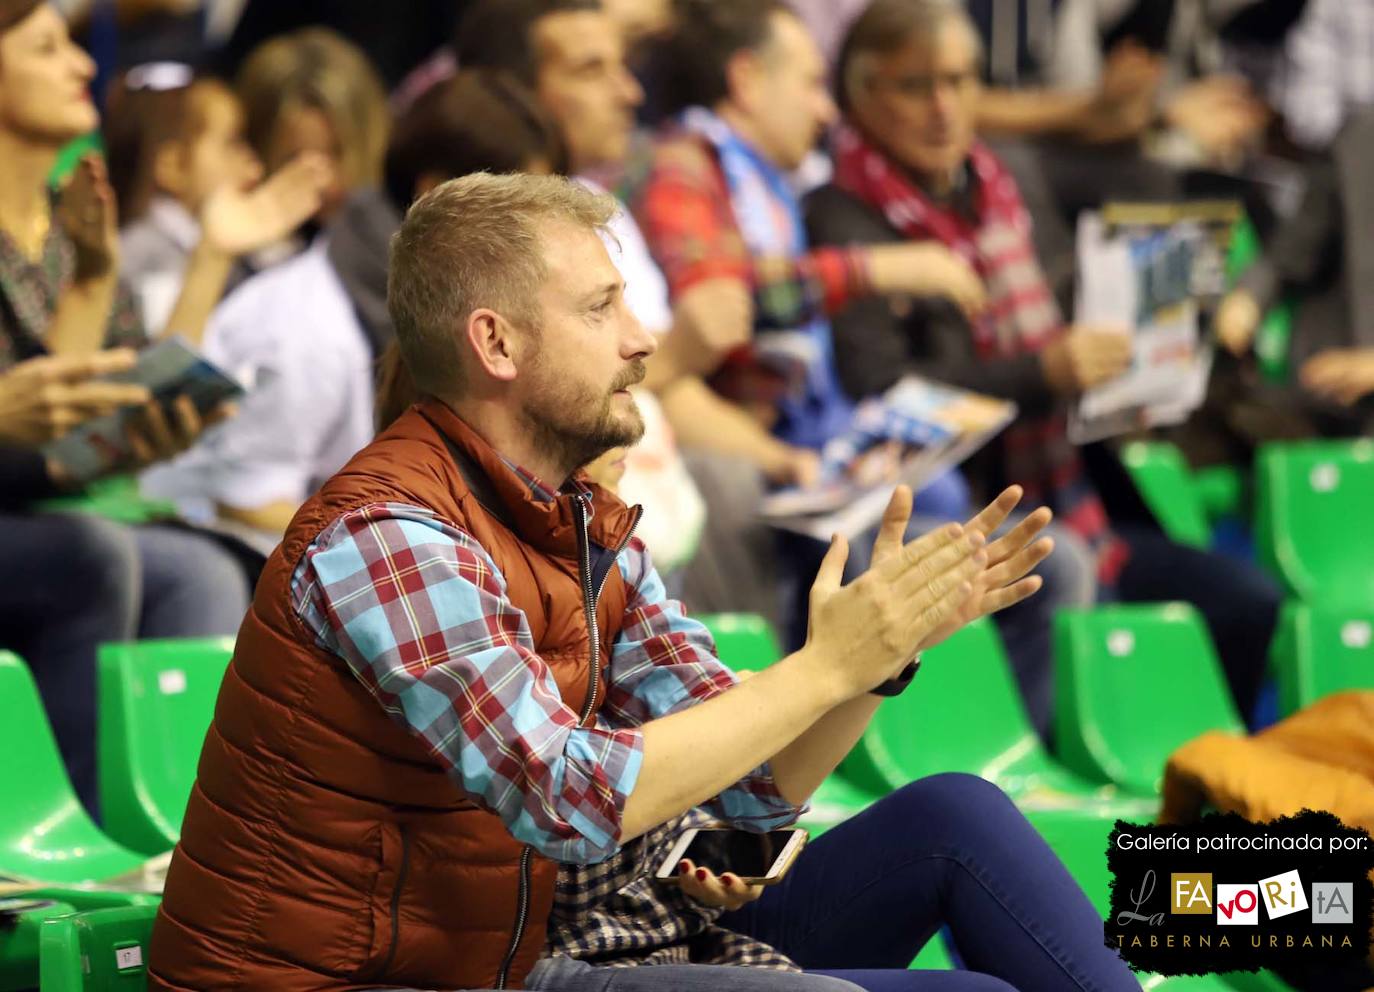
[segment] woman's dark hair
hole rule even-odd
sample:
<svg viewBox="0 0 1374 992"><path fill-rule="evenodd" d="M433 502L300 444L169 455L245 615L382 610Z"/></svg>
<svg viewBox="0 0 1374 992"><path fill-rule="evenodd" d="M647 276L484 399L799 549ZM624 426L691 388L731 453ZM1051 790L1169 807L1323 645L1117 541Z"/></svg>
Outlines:
<svg viewBox="0 0 1374 992"><path fill-rule="evenodd" d="M533 162L544 161L554 172L566 172L564 152L556 132L530 93L509 74L483 69L464 69L457 76L439 83L421 95L395 125L385 160L384 179L388 197L403 212L414 198L418 182L428 174L448 179L480 171L503 173L526 171Z"/></svg>
<svg viewBox="0 0 1374 992"><path fill-rule="evenodd" d="M27 18L44 0L0 0L0 35Z"/></svg>
<svg viewBox="0 0 1374 992"><path fill-rule="evenodd" d="M145 213L155 192L155 162L158 149L170 142L186 139L199 128L192 93L193 86L200 81L189 78L180 84L161 88L143 87L130 79L138 72L136 68L116 79L109 88L102 124L102 137L110 182L116 198L120 222L124 224L137 220Z"/></svg>
<svg viewBox="0 0 1374 992"><path fill-rule="evenodd" d="M733 57L741 51L759 51L773 38L773 16L778 13L792 14L791 8L782 0L673 0L674 29L661 43L660 50L668 65L669 76L666 91L671 112L695 105L712 107L729 95L728 68Z"/></svg>
<svg viewBox="0 0 1374 992"><path fill-rule="evenodd" d="M453 47L459 65L464 68L483 68L507 72L529 88L536 87L538 73L538 60L533 38L535 24L545 16L561 13L602 10L601 0L477 0L460 20L453 41Z"/></svg>

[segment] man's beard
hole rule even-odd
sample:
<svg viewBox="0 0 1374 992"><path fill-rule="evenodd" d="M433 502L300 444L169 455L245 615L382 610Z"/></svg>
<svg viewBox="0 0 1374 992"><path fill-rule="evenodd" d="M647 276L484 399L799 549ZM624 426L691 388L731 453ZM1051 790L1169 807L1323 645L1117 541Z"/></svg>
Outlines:
<svg viewBox="0 0 1374 992"><path fill-rule="evenodd" d="M645 375L644 362L637 360L619 375L608 392L599 395L592 389L552 370L538 398L525 404L522 411L538 448L549 455L564 472L565 477L613 448L634 445L642 438L645 428L642 416L632 399L630 409L618 416L613 407L616 392L642 381ZM556 485L563 483L561 479L544 481Z"/></svg>

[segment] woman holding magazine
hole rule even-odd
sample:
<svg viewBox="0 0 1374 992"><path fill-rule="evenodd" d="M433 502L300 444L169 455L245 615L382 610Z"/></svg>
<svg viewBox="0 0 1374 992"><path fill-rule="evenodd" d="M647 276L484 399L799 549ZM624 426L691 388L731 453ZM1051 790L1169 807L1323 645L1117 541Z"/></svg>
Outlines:
<svg viewBox="0 0 1374 992"><path fill-rule="evenodd" d="M1249 718L1258 692L1281 597L1279 589L1252 565L1172 543L1151 526L1110 520L1077 450L1067 439L1065 409L1083 391L1120 375L1130 363L1129 338L1117 329L1066 325L1035 258L1027 214L1012 176L974 134L982 55L977 34L961 7L927 0L875 0L851 28L837 73L845 118L836 136L834 181L809 201L808 222L814 242L834 244L938 240L971 264L985 285L989 306L973 319L937 300L881 299L858 303L833 319L837 364L844 387L854 396L874 395L910 371L1017 402L1019 419L969 470L971 480L992 491L1010 482L1025 486L1028 500L1049 504L1078 540L1059 542L1057 556L1077 562L1085 583L1097 580L1102 594L1132 601L1187 600L1198 608L1210 624L1238 709ZM1052 670L1016 673L1037 727L1049 726L1053 695Z"/></svg>
<svg viewBox="0 0 1374 992"><path fill-rule="evenodd" d="M100 160L88 157L59 194L47 186L61 148L99 125L89 89L96 67L70 39L65 22L51 6L34 0L0 0L0 421L0 622L0 647L19 652L34 672L77 794L91 810L95 803L95 651L105 641L234 633L246 608L249 585L235 558L211 539L173 526L128 527L88 515L35 512L34 500L72 489L66 468L44 454L44 445L81 422L114 409L142 406L127 435L132 454L110 471L131 471L184 450L204 427L202 415L184 395L163 407L138 389L89 381L133 365L133 353L101 354L109 346L139 347L146 341L142 321L119 275L118 240L113 198ZM206 235L220 251L246 250L295 226L297 209L310 208L310 195L285 204L280 190L266 184L253 192L226 191ZM181 308L180 332L197 333L218 293L193 274L187 279L201 295Z"/></svg>

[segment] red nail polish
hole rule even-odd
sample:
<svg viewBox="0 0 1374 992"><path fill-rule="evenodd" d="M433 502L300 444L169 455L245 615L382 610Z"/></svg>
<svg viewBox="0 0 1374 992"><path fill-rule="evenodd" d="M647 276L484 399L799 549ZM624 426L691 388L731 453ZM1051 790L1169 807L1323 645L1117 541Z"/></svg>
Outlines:
<svg viewBox="0 0 1374 992"><path fill-rule="evenodd" d="M680 874L687 874L689 871L689 865L687 861L683 859L678 866L678 870Z"/></svg>
<svg viewBox="0 0 1374 992"><path fill-rule="evenodd" d="M708 875L707 870L703 868L699 868L696 872L696 876L698 880L702 881L706 881Z"/></svg>
<svg viewBox="0 0 1374 992"><path fill-rule="evenodd" d="M732 888L734 885L734 877L730 875L724 875L722 878L723 885L727 888Z"/></svg>

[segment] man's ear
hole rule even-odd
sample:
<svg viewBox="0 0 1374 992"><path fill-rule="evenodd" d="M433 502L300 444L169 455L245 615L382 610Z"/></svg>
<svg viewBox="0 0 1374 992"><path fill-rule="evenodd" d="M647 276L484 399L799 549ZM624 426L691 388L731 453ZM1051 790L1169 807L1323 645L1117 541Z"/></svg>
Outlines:
<svg viewBox="0 0 1374 992"><path fill-rule="evenodd" d="M483 308L473 311L469 316L466 328L466 344L478 368L490 378L503 382L513 381L517 375L517 334L510 322L493 310Z"/></svg>
<svg viewBox="0 0 1374 992"><path fill-rule="evenodd" d="M760 73L759 54L749 49L742 49L734 54L729 60L726 66L727 98L735 103L744 111L752 113L755 109L757 83Z"/></svg>

